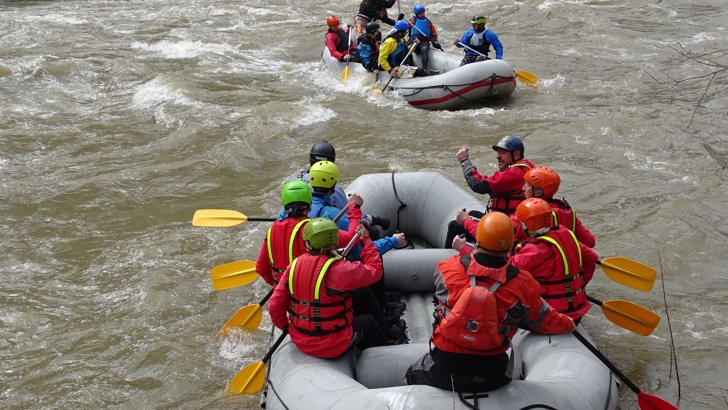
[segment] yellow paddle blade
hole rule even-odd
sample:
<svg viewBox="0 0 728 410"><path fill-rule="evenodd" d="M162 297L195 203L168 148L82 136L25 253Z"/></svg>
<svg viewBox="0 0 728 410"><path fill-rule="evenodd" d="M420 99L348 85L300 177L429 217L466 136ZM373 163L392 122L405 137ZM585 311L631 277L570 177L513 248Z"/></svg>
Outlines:
<svg viewBox="0 0 728 410"><path fill-rule="evenodd" d="M243 327L246 329L253 330L258 328L262 320L262 316L263 310L260 304L246 306L238 310L226 323L220 330L218 333L218 337L225 337L231 329L237 327Z"/></svg>
<svg viewBox="0 0 728 410"><path fill-rule="evenodd" d="M341 74L341 82L344 83L346 82L350 75L350 70L348 64L343 70Z"/></svg>
<svg viewBox="0 0 728 410"><path fill-rule="evenodd" d="M228 289L249 284L259 277L255 269L255 262L248 260L244 260L213 267L211 270L211 279L214 290Z"/></svg>
<svg viewBox="0 0 728 410"><path fill-rule="evenodd" d="M641 291L648 292L652 289L657 275L656 270L648 266L624 257L611 257L597 262L602 268L605 274L614 281L624 285Z"/></svg>
<svg viewBox="0 0 728 410"><path fill-rule="evenodd" d="M538 88L538 82L540 82L540 78L526 71L516 71L516 75L519 80L528 86L532 88Z"/></svg>
<svg viewBox="0 0 728 410"><path fill-rule="evenodd" d="M195 212L192 221L192 226L213 227L228 227L237 225L248 220L247 216L239 212L233 210L213 209L200 209Z"/></svg>
<svg viewBox="0 0 728 410"><path fill-rule="evenodd" d="M620 300L602 302L602 308L603 312L607 319L621 327L643 336L648 336L655 329L661 319L657 314L631 302Z"/></svg>
<svg viewBox="0 0 728 410"><path fill-rule="evenodd" d="M254 394L261 390L265 382L265 364L261 361L249 365L240 370L230 382L228 386L228 391L233 394Z"/></svg>

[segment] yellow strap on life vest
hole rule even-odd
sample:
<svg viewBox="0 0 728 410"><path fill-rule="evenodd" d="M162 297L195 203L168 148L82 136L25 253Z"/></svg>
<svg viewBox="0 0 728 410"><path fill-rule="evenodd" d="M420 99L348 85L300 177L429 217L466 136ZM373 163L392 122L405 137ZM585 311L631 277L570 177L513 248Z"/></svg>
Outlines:
<svg viewBox="0 0 728 410"><path fill-rule="evenodd" d="M288 252L289 258L288 256L289 265L293 260L293 254L294 244L297 233L300 229L302 225L310 220L310 218L306 218L298 222L295 226L293 230L289 241ZM273 258L271 242L271 235L272 225L267 232L267 249L270 262L274 269L281 269L274 266L274 262Z"/></svg>
<svg viewBox="0 0 728 410"><path fill-rule="evenodd" d="M570 269L565 253L560 245L557 241L550 237L545 235L543 236L539 236L538 238L546 241L554 245L558 250L561 255L564 267L565 267L565 277L570 277ZM579 257L579 264L582 265L582 255L580 246L579 242L574 234L571 230L567 229L567 230L573 239L577 248Z"/></svg>
<svg viewBox="0 0 728 410"><path fill-rule="evenodd" d="M314 296L314 300L317 301L320 299L320 288L323 281L325 275L328 270L329 266L335 261L343 258L339 256L335 256L329 258L324 264L321 270L318 274L315 290ZM299 259L297 258L291 262L289 273L289 279L288 281L289 291L291 295L294 295L293 281L293 277L296 263Z"/></svg>

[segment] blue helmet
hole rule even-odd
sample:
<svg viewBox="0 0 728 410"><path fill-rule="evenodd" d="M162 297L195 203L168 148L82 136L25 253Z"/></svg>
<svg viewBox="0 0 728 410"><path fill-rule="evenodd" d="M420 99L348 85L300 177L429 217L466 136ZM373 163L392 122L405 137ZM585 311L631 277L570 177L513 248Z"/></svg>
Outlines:
<svg viewBox="0 0 728 410"><path fill-rule="evenodd" d="M407 21L401 20L397 20L393 28L397 31L402 31L407 30L409 29L409 25Z"/></svg>
<svg viewBox="0 0 728 410"><path fill-rule="evenodd" d="M512 136L506 136L499 140L497 144L492 146L492 150L503 149L512 152L517 150L521 152L521 157L525 157L525 152L523 143L518 137Z"/></svg>
<svg viewBox="0 0 728 410"><path fill-rule="evenodd" d="M418 5L415 5L413 10L415 14L426 11L425 10L425 6L421 4L416 4Z"/></svg>

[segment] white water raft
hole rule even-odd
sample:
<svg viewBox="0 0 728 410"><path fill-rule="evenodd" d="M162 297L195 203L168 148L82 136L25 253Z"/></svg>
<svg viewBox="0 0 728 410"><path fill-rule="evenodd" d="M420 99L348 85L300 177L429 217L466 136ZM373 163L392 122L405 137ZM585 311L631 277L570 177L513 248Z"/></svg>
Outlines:
<svg viewBox="0 0 728 410"><path fill-rule="evenodd" d="M319 359L303 354L287 338L272 357L269 370L266 408L271 410L288 409L404 410L481 409L497 410L528 409L594 410L615 409L617 405L617 384L610 371L572 335L550 336L521 331L516 334L510 354L514 364L513 381L500 389L476 394L469 392L458 393L429 386L404 386L404 378L407 368L427 351L432 329L432 295L434 291L433 272L438 261L455 254L453 249L435 249L432 244L444 243L448 223L460 208L484 211L484 205L461 188L438 173L419 173L369 174L356 179L346 190L361 194L364 199L363 212L391 218L390 235L396 229L406 233L415 247L391 251L384 255L385 284L388 289L401 291L407 306L404 317L407 323L410 344L372 348L362 351L352 351L337 359ZM579 325L579 332L589 338L584 329Z"/></svg>
<svg viewBox="0 0 728 410"><path fill-rule="evenodd" d="M430 48L429 61L430 69L439 74L416 78L397 78L392 80L388 87L400 94L411 106L431 110L456 110L482 104L487 101L508 96L516 89L516 75L511 66L503 60L490 60L459 66L463 56ZM324 48L322 55L323 62L328 69L339 75L348 64L331 56L328 48ZM370 73L359 63L349 63L351 76L370 76L374 81L374 74ZM379 87L381 90L391 77L384 71L378 75ZM415 64L421 65L420 57L413 52Z"/></svg>

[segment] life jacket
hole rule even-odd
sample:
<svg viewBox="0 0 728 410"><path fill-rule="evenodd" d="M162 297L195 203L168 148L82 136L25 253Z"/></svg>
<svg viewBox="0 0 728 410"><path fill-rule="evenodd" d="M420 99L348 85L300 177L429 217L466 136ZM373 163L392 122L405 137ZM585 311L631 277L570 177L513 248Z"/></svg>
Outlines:
<svg viewBox="0 0 728 410"><path fill-rule="evenodd" d="M316 201L312 201L312 205L308 215L311 218L315 218L319 216L323 208L327 206L334 206L331 201L329 196L325 194L318 192L314 191L311 195L316 198L321 198L324 200L320 202Z"/></svg>
<svg viewBox="0 0 728 410"><path fill-rule="evenodd" d="M510 215L514 213L521 201L525 200L525 195L522 189L520 188L517 190L497 193L491 193L490 198L490 202L488 206L488 211L498 211ZM509 168L522 167L524 168L523 172L524 176L526 172L531 169L531 166L523 160L520 160L508 166Z"/></svg>
<svg viewBox="0 0 728 410"><path fill-rule="evenodd" d="M571 230L556 226L543 235L538 236L534 240L539 240L547 242L558 251L564 267L563 278L549 281L540 278L536 280L542 285L541 297L548 302L558 312L566 314L581 309L586 301L585 284L582 275L582 264L581 245Z"/></svg>
<svg viewBox="0 0 728 410"><path fill-rule="evenodd" d="M485 34L488 29L486 29L479 33L478 33L473 30L473 34L470 39L468 46L473 49L487 56L490 48L491 43L485 38ZM466 49L466 54L476 54L471 51Z"/></svg>
<svg viewBox="0 0 728 410"><path fill-rule="evenodd" d="M426 18L424 19L420 19L415 17L413 26L417 28L411 28L411 35L420 36L425 36L428 40L431 38L431 34L429 25L430 21Z"/></svg>
<svg viewBox="0 0 728 410"><path fill-rule="evenodd" d="M336 50L341 53L344 53L348 51L349 47L349 38L347 34L343 29L339 28L337 32L338 37L338 41L336 41Z"/></svg>
<svg viewBox="0 0 728 410"><path fill-rule="evenodd" d="M502 337L498 332L497 302L494 293L502 283L496 281L490 289L476 285L475 276L470 276L470 287L463 292L453 308L449 309L443 305L438 306L440 331L442 335L457 345L470 349L487 351L494 349L502 345Z"/></svg>
<svg viewBox="0 0 728 410"><path fill-rule="evenodd" d="M273 277L276 284L284 272L286 267L293 261L296 242L299 231L306 222L311 220L308 218L304 218L295 225L291 233L288 243L285 242L285 232L281 230L277 230L275 234L272 232L274 225L269 228L267 232L267 249L268 255L273 273ZM299 247L299 255L294 256L298 256L303 253ZM281 250L287 250L282 253Z"/></svg>
<svg viewBox="0 0 728 410"><path fill-rule="evenodd" d="M499 348L509 343L500 325L499 313L495 293L503 283L496 281L489 289L476 284L483 279L469 274L470 286L464 290L453 307L449 308L442 303L437 306L434 313L435 319L433 335L437 333L458 346L467 349L462 352L479 351L484 352ZM472 262L471 254L460 257L460 262L467 273ZM506 269L506 282L517 274L519 270L509 264Z"/></svg>
<svg viewBox="0 0 728 410"><path fill-rule="evenodd" d="M391 36L384 41L390 41L390 39L397 42L397 48L389 55L387 59L391 67L395 67L402 64L407 53L407 47L404 38L394 37L396 36Z"/></svg>
<svg viewBox="0 0 728 410"><path fill-rule="evenodd" d="M552 203L556 203L559 207L559 211L553 210L552 212L554 224L565 227L573 232L576 227L576 213L565 200L551 199L546 202Z"/></svg>
<svg viewBox="0 0 728 410"><path fill-rule="evenodd" d="M337 332L349 326L354 317L351 311L352 301L350 292L333 295L327 295L322 288L325 276L331 264L343 258L337 256L327 258L324 254L315 257L299 258L294 259L290 266L289 272L288 285L291 296L291 305L289 312L292 324L299 333L311 336L321 336Z"/></svg>
<svg viewBox="0 0 728 410"><path fill-rule="evenodd" d="M357 50L364 66L368 70L372 71L378 68L378 60L377 62L380 47L378 42L370 37L366 34L362 34L357 39Z"/></svg>

